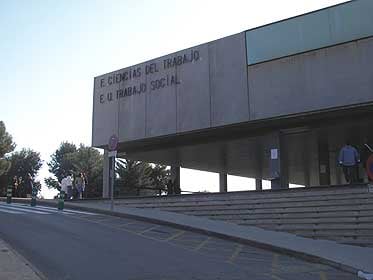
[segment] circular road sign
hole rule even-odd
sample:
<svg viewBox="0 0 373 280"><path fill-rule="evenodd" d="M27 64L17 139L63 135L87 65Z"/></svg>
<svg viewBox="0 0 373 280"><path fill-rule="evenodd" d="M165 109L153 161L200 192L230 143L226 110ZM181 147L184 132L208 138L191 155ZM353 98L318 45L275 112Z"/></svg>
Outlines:
<svg viewBox="0 0 373 280"><path fill-rule="evenodd" d="M109 151L115 151L117 148L119 140L117 136L115 134L113 135L109 138L108 147Z"/></svg>
<svg viewBox="0 0 373 280"><path fill-rule="evenodd" d="M366 165L366 171L370 179L373 180L373 153L368 159Z"/></svg>

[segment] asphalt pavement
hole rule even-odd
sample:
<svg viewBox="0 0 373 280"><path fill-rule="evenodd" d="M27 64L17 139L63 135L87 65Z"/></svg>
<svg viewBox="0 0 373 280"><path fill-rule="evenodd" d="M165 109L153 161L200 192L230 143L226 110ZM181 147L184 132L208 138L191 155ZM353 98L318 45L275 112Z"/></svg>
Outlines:
<svg viewBox="0 0 373 280"><path fill-rule="evenodd" d="M293 280L346 280L357 279L356 276L325 265L307 262L299 259L227 240L157 224L125 218L104 215L81 211L66 210L62 212L50 207L37 206L33 208L27 205L0 203L0 236L29 261L47 279L65 280L76 279L118 279L139 280L208 279Z"/></svg>

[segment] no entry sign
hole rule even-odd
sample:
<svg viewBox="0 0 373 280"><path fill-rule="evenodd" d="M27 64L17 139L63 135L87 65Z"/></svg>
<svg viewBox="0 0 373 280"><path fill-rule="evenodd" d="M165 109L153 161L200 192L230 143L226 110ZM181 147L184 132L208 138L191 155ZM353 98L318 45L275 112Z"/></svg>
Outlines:
<svg viewBox="0 0 373 280"><path fill-rule="evenodd" d="M113 135L109 138L108 146L108 150L110 151L114 151L117 150L118 143L119 141L118 137L115 134Z"/></svg>

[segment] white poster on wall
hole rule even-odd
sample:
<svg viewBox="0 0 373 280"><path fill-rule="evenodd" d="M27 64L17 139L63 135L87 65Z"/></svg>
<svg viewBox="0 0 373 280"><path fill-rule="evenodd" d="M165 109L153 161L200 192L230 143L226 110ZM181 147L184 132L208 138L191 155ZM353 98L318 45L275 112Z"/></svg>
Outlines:
<svg viewBox="0 0 373 280"><path fill-rule="evenodd" d="M271 159L278 159L278 149L271 149Z"/></svg>

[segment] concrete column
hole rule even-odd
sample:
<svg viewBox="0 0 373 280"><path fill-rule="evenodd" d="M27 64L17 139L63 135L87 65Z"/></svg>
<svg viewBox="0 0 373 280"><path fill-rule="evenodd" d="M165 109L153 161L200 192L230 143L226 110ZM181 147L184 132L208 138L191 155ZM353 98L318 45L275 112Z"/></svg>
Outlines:
<svg viewBox="0 0 373 280"><path fill-rule="evenodd" d="M329 153L329 149L328 140L327 136L324 136L320 135L318 141L318 148L319 168L319 177L320 181L319 184L322 185L330 185L330 170Z"/></svg>
<svg viewBox="0 0 373 280"><path fill-rule="evenodd" d="M180 166L171 166L171 179L174 185L175 190L181 190L180 185Z"/></svg>
<svg viewBox="0 0 373 280"><path fill-rule="evenodd" d="M255 152L256 160L256 180L255 178L256 190L258 191L262 190L262 186L263 170L263 154L264 148L262 144L262 140L263 139L259 138L259 141L256 142L256 154Z"/></svg>
<svg viewBox="0 0 373 280"><path fill-rule="evenodd" d="M280 188L284 189L288 189L289 187L289 169L288 152L288 148L285 136L286 135L281 133L279 134L280 152Z"/></svg>
<svg viewBox="0 0 373 280"><path fill-rule="evenodd" d="M288 172L287 148L286 142L285 135L280 132L276 134L273 134L273 138L271 142L269 154L270 168L270 177L272 178L271 185L271 189L285 189L289 187Z"/></svg>
<svg viewBox="0 0 373 280"><path fill-rule="evenodd" d="M304 177L304 183L305 187L310 187L311 183L310 173L311 165L311 147L310 140L312 136L310 132L308 132L303 135L304 148L303 149L303 163L304 169L303 167Z"/></svg>
<svg viewBox="0 0 373 280"><path fill-rule="evenodd" d="M219 192L223 193L228 191L227 177L227 173L225 172L227 169L227 145L225 144L224 143L221 147L221 164L223 172L220 172L219 175Z"/></svg>
<svg viewBox="0 0 373 280"><path fill-rule="evenodd" d="M255 181L256 185L256 189L257 191L261 191L262 189L262 178L256 178Z"/></svg>
<svg viewBox="0 0 373 280"><path fill-rule="evenodd" d="M109 198L110 196L109 171L109 162L108 151L106 150L104 150L104 154L103 169L103 190L102 197L105 198Z"/></svg>
<svg viewBox="0 0 373 280"><path fill-rule="evenodd" d="M219 192L226 192L228 191L227 178L227 173L219 173Z"/></svg>

